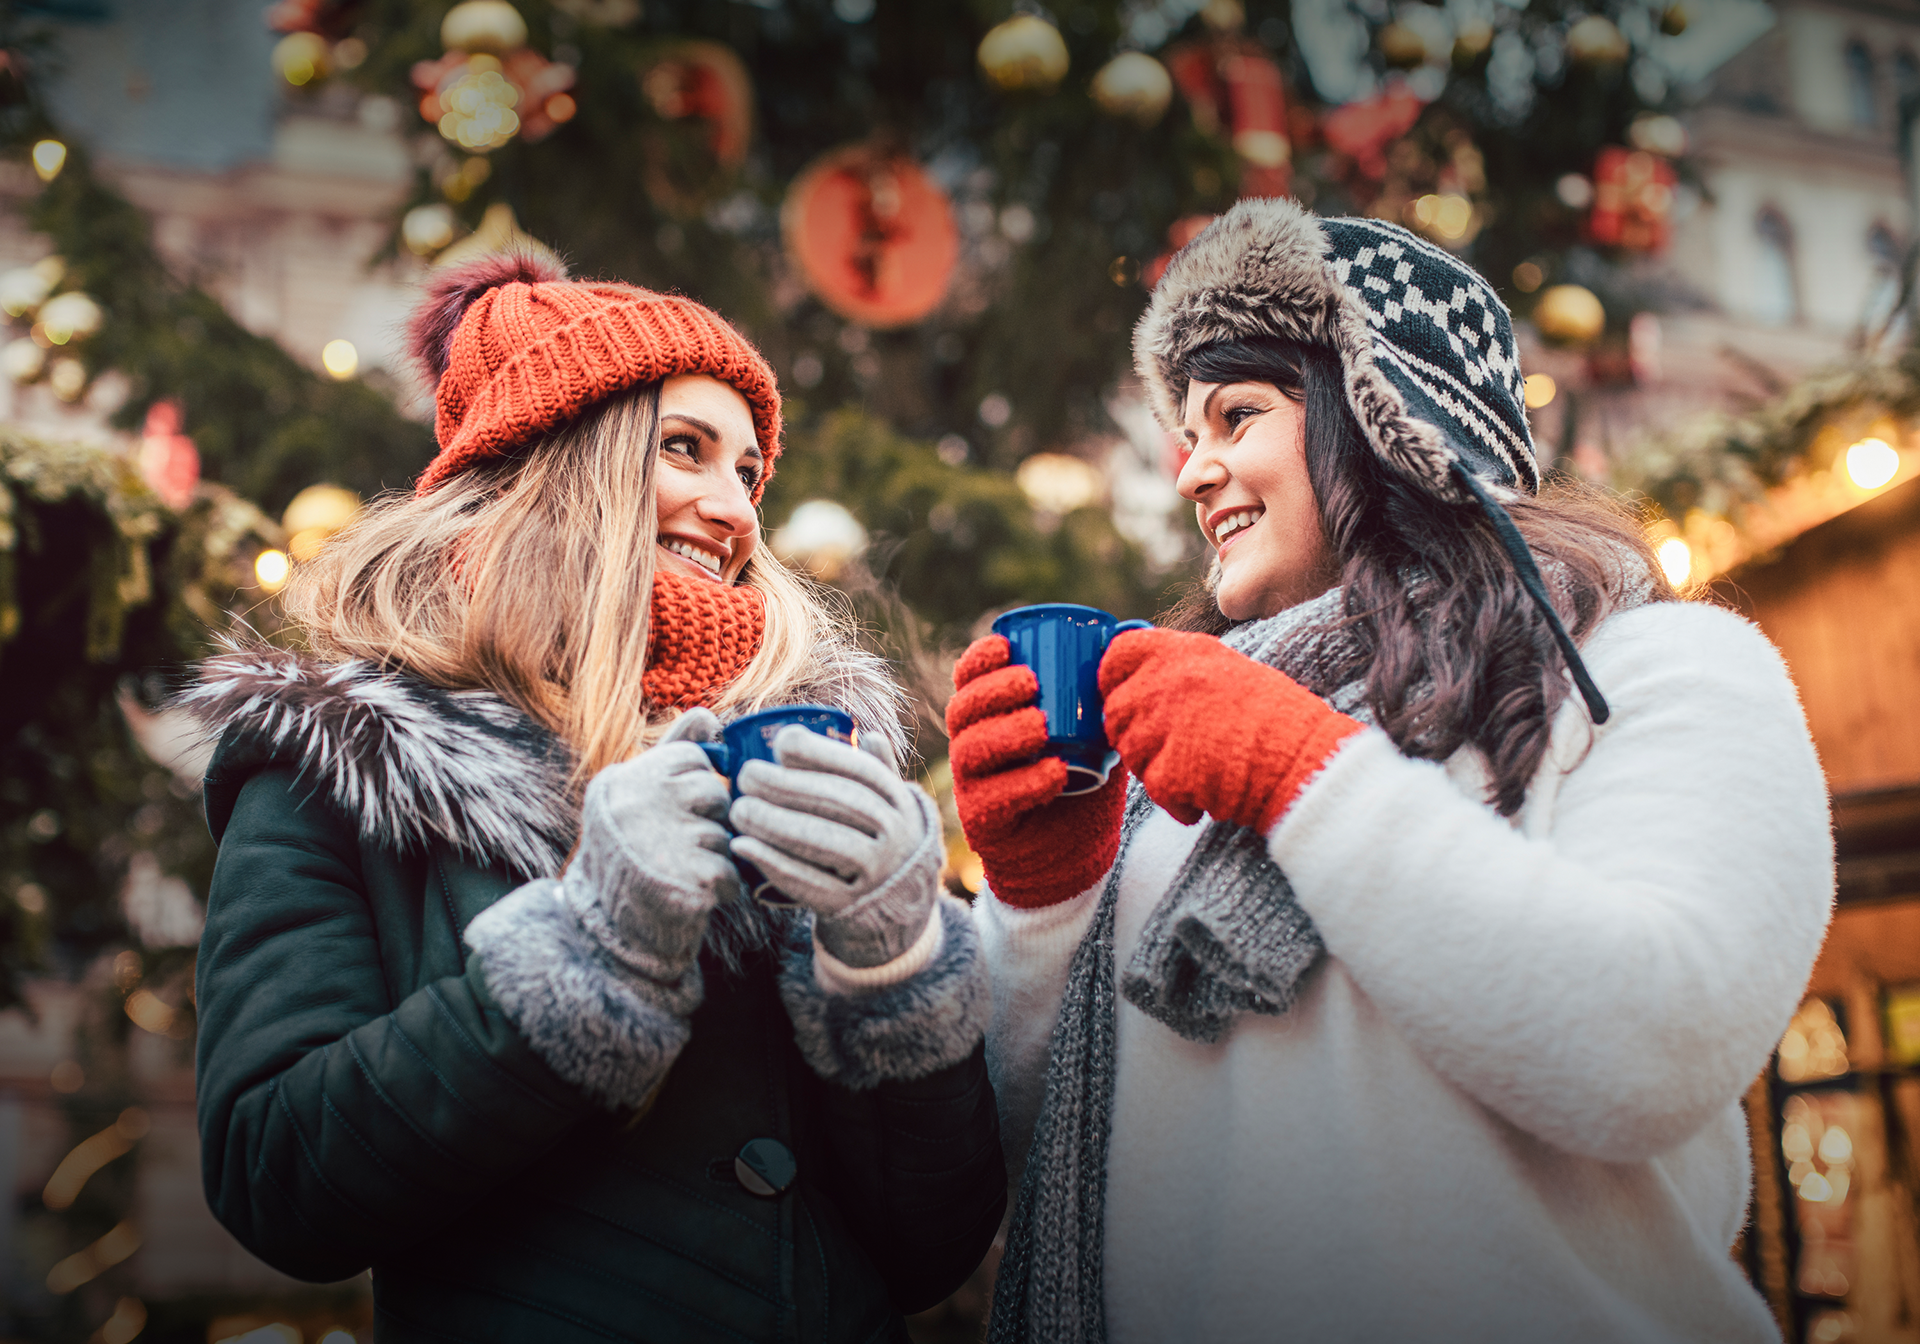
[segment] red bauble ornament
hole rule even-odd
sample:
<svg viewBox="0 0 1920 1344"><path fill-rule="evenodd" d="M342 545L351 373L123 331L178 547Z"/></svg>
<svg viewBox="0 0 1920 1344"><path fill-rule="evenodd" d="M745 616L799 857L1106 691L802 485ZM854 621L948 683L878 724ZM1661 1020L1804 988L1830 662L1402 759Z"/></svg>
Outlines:
<svg viewBox="0 0 1920 1344"><path fill-rule="evenodd" d="M141 476L168 507L177 511L185 508L191 501L200 476L200 459L192 440L181 432L182 418L179 406L170 400L153 403L147 412L136 465Z"/></svg>
<svg viewBox="0 0 1920 1344"><path fill-rule="evenodd" d="M641 86L655 114L665 123L693 122L704 128L699 153L689 162L681 139L665 126L654 125L643 130L644 182L653 200L676 215L698 215L717 187L744 161L750 142L753 113L753 92L750 76L737 54L720 43L694 40L670 44L641 73Z"/></svg>
<svg viewBox="0 0 1920 1344"><path fill-rule="evenodd" d="M1327 114L1322 123L1322 133L1328 146L1351 159L1360 174L1373 181L1383 180L1386 170L1385 150L1414 127L1426 103L1403 84L1397 84L1383 92L1366 99L1347 104Z"/></svg>
<svg viewBox="0 0 1920 1344"><path fill-rule="evenodd" d="M1241 197L1284 196L1290 190L1291 150L1284 86L1279 68L1258 44L1242 37L1223 36L1170 49L1163 59L1188 104L1197 127L1210 135L1224 130L1242 163Z"/></svg>
<svg viewBox="0 0 1920 1344"><path fill-rule="evenodd" d="M831 309L850 320L878 329L915 323L935 309L946 295L959 256L960 240L948 196L921 168L903 157L861 145L830 152L798 175L782 207L782 225L786 246L809 288Z"/></svg>
<svg viewBox="0 0 1920 1344"><path fill-rule="evenodd" d="M1589 237L1596 243L1635 251L1654 252L1664 249L1670 237L1670 215L1676 176L1672 163L1664 157L1645 151L1609 146L1599 150L1593 175L1594 201L1585 226Z"/></svg>

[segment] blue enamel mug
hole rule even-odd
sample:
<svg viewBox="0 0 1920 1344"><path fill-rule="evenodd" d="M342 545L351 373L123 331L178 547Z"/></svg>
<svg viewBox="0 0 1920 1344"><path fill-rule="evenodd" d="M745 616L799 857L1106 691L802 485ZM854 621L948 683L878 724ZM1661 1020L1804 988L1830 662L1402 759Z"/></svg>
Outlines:
<svg viewBox="0 0 1920 1344"><path fill-rule="evenodd" d="M1103 786L1118 759L1105 734L1098 670L1109 642L1121 632L1153 628L1147 620L1120 620L1106 611L1081 605L1056 603L1025 606L1005 613L992 623L992 631L1008 639L1014 663L1033 668L1039 688L1038 705L1046 719L1048 738L1043 754L1065 761L1069 777L1063 797L1089 793Z"/></svg>
<svg viewBox="0 0 1920 1344"><path fill-rule="evenodd" d="M813 703L766 709L736 720L723 729L721 741L698 744L716 770L727 777L733 796L738 797L737 775L747 761L760 760L776 764L772 743L780 731L793 724L853 746L858 742L853 717L838 709ZM767 905L793 905L754 865L737 859L736 864L749 895Z"/></svg>

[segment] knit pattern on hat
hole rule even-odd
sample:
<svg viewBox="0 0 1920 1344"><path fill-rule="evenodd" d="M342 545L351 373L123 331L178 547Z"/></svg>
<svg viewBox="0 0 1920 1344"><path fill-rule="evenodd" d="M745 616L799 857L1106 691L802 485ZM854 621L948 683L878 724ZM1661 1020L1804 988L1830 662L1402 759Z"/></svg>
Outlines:
<svg viewBox="0 0 1920 1344"><path fill-rule="evenodd" d="M1457 461L1482 481L1531 492L1538 489L1539 474L1524 404L1524 378L1509 313L1488 282L1455 256L1398 226L1374 219L1317 217L1289 199L1242 200L1180 251L1169 263L1134 334L1135 364L1160 424L1177 432L1188 381L1181 367L1206 345L1249 338L1274 338L1330 347L1341 360L1350 407L1374 451L1388 466L1439 498L1467 502L1449 467Z"/></svg>
<svg viewBox="0 0 1920 1344"><path fill-rule="evenodd" d="M758 588L688 578L656 569L650 611L648 666L643 676L644 698L654 706L680 708L707 705L745 668L759 650L765 627L765 602Z"/></svg>
<svg viewBox="0 0 1920 1344"><path fill-rule="evenodd" d="M559 268L527 258L495 257L457 267L436 280L413 325L416 354L437 382L435 433L442 450L416 483L416 494L427 494L445 479L479 462L508 454L620 392L684 374L709 374L736 388L748 403L765 469L752 495L756 504L780 452L781 408L774 372L754 346L732 326L699 302L623 284L567 281Z"/></svg>

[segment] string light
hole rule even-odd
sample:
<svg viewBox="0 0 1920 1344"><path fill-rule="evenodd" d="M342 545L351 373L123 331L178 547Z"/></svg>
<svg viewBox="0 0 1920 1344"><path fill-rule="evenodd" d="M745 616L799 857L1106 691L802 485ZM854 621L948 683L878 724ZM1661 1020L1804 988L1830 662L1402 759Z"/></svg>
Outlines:
<svg viewBox="0 0 1920 1344"><path fill-rule="evenodd" d="M1537 373L1526 377L1524 384L1524 398L1526 406L1530 409L1538 409L1551 403L1557 393L1557 384L1549 374Z"/></svg>
<svg viewBox="0 0 1920 1344"><path fill-rule="evenodd" d="M43 1189L43 1201L48 1209L58 1212L70 1207L93 1174L129 1151L150 1129L150 1121L145 1112L136 1106L122 1112L113 1125L83 1141L64 1157Z"/></svg>
<svg viewBox="0 0 1920 1344"><path fill-rule="evenodd" d="M1677 537L1670 537L1659 544L1656 555L1663 572L1671 585L1677 588L1683 586L1691 574L1693 562L1691 549L1686 541Z"/></svg>
<svg viewBox="0 0 1920 1344"><path fill-rule="evenodd" d="M321 361L324 369L334 379L343 381L352 377L358 368L359 356L353 343L345 339L336 339L328 342L321 351Z"/></svg>
<svg viewBox="0 0 1920 1344"><path fill-rule="evenodd" d="M1887 484L1900 469L1900 454L1884 440L1876 437L1861 439L1848 448L1845 457L1846 472L1854 484L1864 489L1876 489Z"/></svg>
<svg viewBox="0 0 1920 1344"><path fill-rule="evenodd" d="M123 1221L90 1246L56 1264L48 1274L46 1282L48 1290L57 1295L71 1292L127 1258L140 1248L142 1237L131 1221Z"/></svg>
<svg viewBox="0 0 1920 1344"><path fill-rule="evenodd" d="M31 154L36 174L43 182L52 182L61 172L68 156L67 147L60 141L45 138L34 145Z"/></svg>
<svg viewBox="0 0 1920 1344"><path fill-rule="evenodd" d="M290 562L286 552L276 549L264 549L256 556L254 566L255 574L259 584L270 592L275 592L284 584L290 573Z"/></svg>

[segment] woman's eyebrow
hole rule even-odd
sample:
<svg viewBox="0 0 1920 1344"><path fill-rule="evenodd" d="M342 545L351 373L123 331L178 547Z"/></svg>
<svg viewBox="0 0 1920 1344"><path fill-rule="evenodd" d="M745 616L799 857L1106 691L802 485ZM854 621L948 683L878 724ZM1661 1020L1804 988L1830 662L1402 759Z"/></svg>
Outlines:
<svg viewBox="0 0 1920 1344"><path fill-rule="evenodd" d="M710 440L717 444L723 442L721 434L717 427L698 417L678 412L663 413L662 419L678 421L693 427ZM756 462L764 462L764 456L756 440L751 446L741 453L742 460L750 459Z"/></svg>
<svg viewBox="0 0 1920 1344"><path fill-rule="evenodd" d="M661 418L679 421L691 426L709 438L718 442L721 435L715 426L697 417L677 412L671 412L666 414Z"/></svg>

